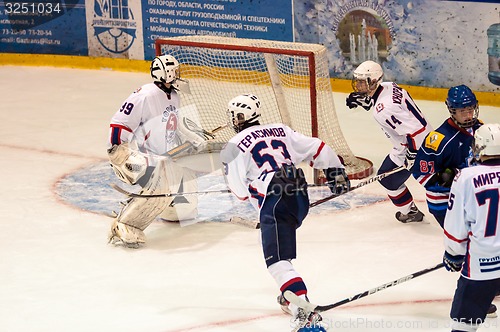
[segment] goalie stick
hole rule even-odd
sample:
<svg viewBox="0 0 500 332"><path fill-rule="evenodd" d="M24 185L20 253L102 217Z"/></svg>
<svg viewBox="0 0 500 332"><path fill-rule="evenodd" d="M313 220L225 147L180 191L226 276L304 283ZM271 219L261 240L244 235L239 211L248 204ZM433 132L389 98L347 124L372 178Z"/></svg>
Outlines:
<svg viewBox="0 0 500 332"><path fill-rule="evenodd" d="M231 193L230 189L226 189L207 191L186 192L174 193L148 194L139 194L128 191L115 184L110 184L111 187L121 193L130 197L150 198L165 197L177 196L191 194L199 194L222 193ZM309 206L313 207L330 200L364 186L379 180L404 168L401 166L390 171L371 178L361 182L357 185L353 187L348 191L342 194L333 194L310 204ZM309 185L312 186L326 186L324 185Z"/></svg>
<svg viewBox="0 0 500 332"><path fill-rule="evenodd" d="M323 203L331 200L342 195L352 192L352 191L360 188L372 183L376 181L378 181L392 174L402 170L404 169L404 166L400 166L396 168L393 168L395 169L389 171L370 178L366 180L362 181L355 186L350 188L350 190L341 194L333 194L326 197L318 200L314 202L310 203L309 207L313 207Z"/></svg>
<svg viewBox="0 0 500 332"><path fill-rule="evenodd" d="M313 304L299 297L295 294L288 290L284 292L284 296L288 301L309 312L323 312L359 299L376 293L386 289L392 287L426 274L444 267L444 263L440 263L432 267L422 270L413 273L395 280L381 285L350 297L338 302L332 304L324 305L319 305Z"/></svg>
<svg viewBox="0 0 500 332"><path fill-rule="evenodd" d="M260 223L257 221L252 220L236 216L234 216L229 219L229 223L238 225L249 228L254 229L260 229Z"/></svg>
<svg viewBox="0 0 500 332"><path fill-rule="evenodd" d="M254 229L260 229L260 223L256 221L249 219L244 218L237 216L231 216L228 221L221 221L221 223L227 223L240 226L247 228ZM111 218L115 218L120 214L115 211L110 212L112 213L103 213L103 216L104 215Z"/></svg>
<svg viewBox="0 0 500 332"><path fill-rule="evenodd" d="M132 197L147 198L170 197L186 195L195 194L199 194L222 193L229 193L232 192L228 189L217 190L205 191L185 192L173 193L151 194L137 194L126 190L115 184L110 184L111 187L121 193L127 196Z"/></svg>

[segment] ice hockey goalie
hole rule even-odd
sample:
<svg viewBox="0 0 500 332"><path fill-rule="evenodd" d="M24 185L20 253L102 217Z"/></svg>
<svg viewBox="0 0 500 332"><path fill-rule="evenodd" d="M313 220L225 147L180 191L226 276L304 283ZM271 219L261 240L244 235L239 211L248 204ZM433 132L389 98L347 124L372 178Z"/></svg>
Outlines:
<svg viewBox="0 0 500 332"><path fill-rule="evenodd" d="M185 167L178 166L169 156L168 152L188 141L191 149L196 150L204 149L206 143L204 137L186 127L187 122L193 123L193 119L185 121L180 104L179 89L185 89L189 84L180 78L179 64L175 58L169 55L157 56L152 62L150 70L154 82L143 85L128 97L111 119L108 149L108 156L112 169L120 180L131 185L140 185L142 194L155 194L189 192L197 191L197 184L195 172ZM121 244L130 247L138 247L146 241L144 230L157 218L174 221L191 219L197 217L197 195L180 196L147 198L135 197L124 202L121 210L113 221L108 239L110 243Z"/></svg>

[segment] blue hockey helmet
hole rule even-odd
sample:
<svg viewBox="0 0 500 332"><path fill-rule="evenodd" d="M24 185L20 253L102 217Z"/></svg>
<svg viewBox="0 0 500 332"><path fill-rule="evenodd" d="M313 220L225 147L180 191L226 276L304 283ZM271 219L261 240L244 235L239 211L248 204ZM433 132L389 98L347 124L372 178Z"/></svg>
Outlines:
<svg viewBox="0 0 500 332"><path fill-rule="evenodd" d="M465 85L459 85L449 89L448 94L446 101L446 105L450 108L463 108L476 105L477 104L477 100L475 95L471 89Z"/></svg>
<svg viewBox="0 0 500 332"><path fill-rule="evenodd" d="M465 128L473 126L477 121L479 108L477 99L475 95L471 89L465 85L460 85L452 87L448 90L448 94L445 103L447 106L452 118L458 126ZM472 117L468 117L461 114L457 114L457 111L462 112L473 112Z"/></svg>

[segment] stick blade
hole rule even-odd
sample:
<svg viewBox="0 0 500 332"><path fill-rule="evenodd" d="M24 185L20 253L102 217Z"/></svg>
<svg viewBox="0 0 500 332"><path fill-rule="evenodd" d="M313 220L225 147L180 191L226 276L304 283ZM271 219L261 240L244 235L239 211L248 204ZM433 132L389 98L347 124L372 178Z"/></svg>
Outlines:
<svg viewBox="0 0 500 332"><path fill-rule="evenodd" d="M288 290L287 289L284 293L284 295L285 299L291 303L307 311L308 312L318 311L317 308L318 306L309 302L304 299L301 298L292 292Z"/></svg>
<svg viewBox="0 0 500 332"><path fill-rule="evenodd" d="M230 223L240 225L248 228L255 229L260 229L260 223L256 221L247 219L240 217L236 216L232 216L229 220Z"/></svg>

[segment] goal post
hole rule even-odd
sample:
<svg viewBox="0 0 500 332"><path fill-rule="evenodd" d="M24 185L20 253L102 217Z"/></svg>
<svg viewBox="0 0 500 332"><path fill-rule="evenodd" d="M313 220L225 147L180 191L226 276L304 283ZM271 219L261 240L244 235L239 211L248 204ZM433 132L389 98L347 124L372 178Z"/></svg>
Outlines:
<svg viewBox="0 0 500 332"><path fill-rule="evenodd" d="M155 41L156 55L169 54L175 57L181 65L181 77L189 80L190 93L181 92L181 106L195 106L197 119L202 127L208 130L228 121L226 111L229 100L240 94L252 93L259 97L263 109L261 119L261 124L274 123L284 123L296 131L305 135L317 137L333 148L344 160L350 179L359 179L369 176L373 171L373 164L367 159L355 156L350 149L344 137L339 124L334 104L326 50L323 45L265 40L236 38L213 36L182 36L169 38L160 38ZM215 140L210 141L209 150L218 151L236 133L229 127L217 133Z"/></svg>

